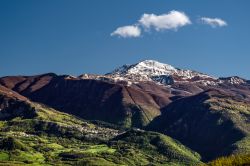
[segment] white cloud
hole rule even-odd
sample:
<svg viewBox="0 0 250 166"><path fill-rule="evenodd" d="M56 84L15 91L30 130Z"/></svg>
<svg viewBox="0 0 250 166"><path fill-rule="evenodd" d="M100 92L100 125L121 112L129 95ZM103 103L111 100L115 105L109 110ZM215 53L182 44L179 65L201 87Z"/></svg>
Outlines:
<svg viewBox="0 0 250 166"><path fill-rule="evenodd" d="M138 26L130 25L128 26L118 27L115 31L111 33L111 36L118 36L126 38L131 37L139 37L141 34L141 30Z"/></svg>
<svg viewBox="0 0 250 166"><path fill-rule="evenodd" d="M202 17L200 20L203 22L201 23L207 24L214 28L217 27L221 27L229 25L227 23L227 22L219 18L214 18Z"/></svg>
<svg viewBox="0 0 250 166"><path fill-rule="evenodd" d="M153 28L157 31L164 30L172 30L170 29L176 30L179 28L189 24L191 24L191 22L188 16L183 12L173 10L166 14L159 15L151 14L143 14L139 21L140 25L149 29L149 28Z"/></svg>

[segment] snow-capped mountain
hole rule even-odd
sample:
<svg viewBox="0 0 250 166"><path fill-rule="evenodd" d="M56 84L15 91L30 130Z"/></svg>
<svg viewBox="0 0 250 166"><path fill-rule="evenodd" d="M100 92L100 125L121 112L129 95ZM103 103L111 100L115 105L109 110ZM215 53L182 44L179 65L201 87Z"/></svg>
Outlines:
<svg viewBox="0 0 250 166"><path fill-rule="evenodd" d="M146 61L142 61L136 64L130 65L125 65L114 70L111 74L117 74L121 75L130 74L150 75L169 75L177 71L177 69L170 65L161 63L157 61L151 60L144 60Z"/></svg>
<svg viewBox="0 0 250 166"><path fill-rule="evenodd" d="M134 82L139 81L153 81L160 84L168 85L174 83L172 82L185 81L200 81L202 80L207 82L208 81L212 81L210 82L217 80L217 79L211 76L197 72L196 71L179 69L167 64L161 63L157 61L153 60L146 60L135 64L129 65L125 65L116 69L112 72L105 75L106 76L113 78L117 80L125 80Z"/></svg>
<svg viewBox="0 0 250 166"><path fill-rule="evenodd" d="M124 65L116 69L110 73L103 75L95 75L85 74L78 77L84 79L94 79L107 81L112 82L121 82L127 84L127 85L136 84L140 82L152 81L160 85L171 85L175 83L191 83L200 84L204 86L211 85L217 85L225 83L230 84L241 84L246 83L246 80L236 77L217 78L212 76L191 70L188 70L176 68L168 64L161 63L157 61L153 60L145 60L138 63L130 65Z"/></svg>

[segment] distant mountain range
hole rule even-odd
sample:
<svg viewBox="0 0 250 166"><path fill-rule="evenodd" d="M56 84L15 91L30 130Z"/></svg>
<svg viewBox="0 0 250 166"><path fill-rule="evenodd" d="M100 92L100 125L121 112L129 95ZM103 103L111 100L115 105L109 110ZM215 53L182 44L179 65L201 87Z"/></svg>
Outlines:
<svg viewBox="0 0 250 166"><path fill-rule="evenodd" d="M200 162L206 162L222 156L234 154L250 154L250 81L236 76L221 78L217 78L196 71L180 69L174 67L170 65L151 60L146 60L132 65L124 65L105 75L83 74L77 77L69 75L58 75L51 73L33 76L8 76L0 78L0 120L9 122L5 125L10 128L9 123L13 123L13 119L19 117L22 119L37 119L39 116L42 121L48 121L48 118L52 118L51 123L59 124L63 124L63 120L58 122L58 118L49 116L51 109L54 116L67 116L65 124L71 118L77 121L83 121L98 128L97 133L102 133L99 129L111 133L102 138L108 142L105 146L111 147L111 141L115 142L119 140L133 142L133 148L140 150L140 140L143 136L142 147L145 142L149 141L146 147L155 146L156 150L151 150L146 155L157 153L159 160L152 162L153 164L176 162L191 163L195 165ZM178 141L176 146L180 146L186 149L179 153L177 149L172 150L178 152L174 158L165 146L169 147L173 145L172 138ZM47 110L45 120L39 113L40 108ZM39 128L36 132L41 132L45 134L56 134L49 130L42 130ZM119 162L112 159L106 161L119 166ZM76 127L75 131L81 135L83 131ZM99 138L99 136L88 136L91 140ZM3 127L1 132L12 131ZM131 158L131 163L133 160L134 165L141 165ZM131 165L124 159L120 159L124 161L124 165ZM171 139L170 142L161 143L167 139ZM56 133L60 133L57 126L55 129ZM175 161L166 161L172 157ZM82 122L72 124L79 126ZM59 161L64 157L57 156ZM79 162L80 157L73 160ZM140 157L146 161L145 156ZM65 127L64 131L69 130ZM86 131L85 134L90 135Z"/></svg>

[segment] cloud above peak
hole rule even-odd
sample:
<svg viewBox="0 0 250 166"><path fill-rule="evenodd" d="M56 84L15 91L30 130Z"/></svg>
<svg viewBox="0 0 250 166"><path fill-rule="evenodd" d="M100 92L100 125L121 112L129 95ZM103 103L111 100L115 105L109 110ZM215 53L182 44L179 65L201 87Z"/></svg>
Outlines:
<svg viewBox="0 0 250 166"><path fill-rule="evenodd" d="M136 24L119 27L113 32L112 31L111 36L117 36L125 38L140 37L143 28L146 31L153 29L157 31L168 30L177 30L177 29L186 25L191 24L191 22L188 16L183 12L173 10L168 13L160 15L150 14L143 14Z"/></svg>
<svg viewBox="0 0 250 166"><path fill-rule="evenodd" d="M156 30L156 31L167 30L177 30L177 29L186 25L191 24L191 22L188 16L183 12L173 10L168 13L160 15L150 14L143 14L139 21L138 20L139 24L148 29L152 28Z"/></svg>
<svg viewBox="0 0 250 166"><path fill-rule="evenodd" d="M139 37L141 34L141 30L138 26L132 25L127 25L129 26L118 27L115 31L111 33L111 36L119 36L124 38L135 37Z"/></svg>
<svg viewBox="0 0 250 166"><path fill-rule="evenodd" d="M229 25L227 23L227 22L219 18L213 18L203 17L199 19L201 20L203 24L205 24L209 25L214 28L217 27L221 27Z"/></svg>
<svg viewBox="0 0 250 166"><path fill-rule="evenodd" d="M134 38L142 36L142 32L148 32L151 30L155 30L156 32L160 31L171 30L177 31L179 28L192 24L192 23L188 15L181 11L173 10L170 12L158 15L154 14L150 14L144 13L138 20L135 24L119 27L109 35L114 36L116 36L124 38ZM209 25L214 28L219 27L228 26L227 22L219 18L200 17L202 18L199 19L200 23Z"/></svg>

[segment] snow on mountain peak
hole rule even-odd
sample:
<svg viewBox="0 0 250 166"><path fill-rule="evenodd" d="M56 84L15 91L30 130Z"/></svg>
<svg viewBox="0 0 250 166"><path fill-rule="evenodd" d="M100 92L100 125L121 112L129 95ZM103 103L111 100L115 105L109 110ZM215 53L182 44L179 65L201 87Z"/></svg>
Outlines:
<svg viewBox="0 0 250 166"><path fill-rule="evenodd" d="M198 72L192 70L188 70L176 68L168 64L161 63L157 61L153 60L145 60L131 65L124 65L116 69L112 72L104 75L84 75L78 76L82 79L94 79L112 82L125 84L129 86L133 84L136 84L140 82L148 82L146 81L154 82L160 85L170 86L176 83L188 83L200 85L210 86L219 85L224 83L237 84L243 84L247 81L237 77L221 78L217 78Z"/></svg>
<svg viewBox="0 0 250 166"><path fill-rule="evenodd" d="M151 60L145 60L138 63L130 65L124 65L114 70L113 72L106 74L106 76L115 80L122 81L128 81L128 80L132 82L145 81L152 81L161 84L170 84L174 82L175 81L186 81L194 79L194 81L206 80L211 80L216 79L212 77L201 73L190 70L186 70L178 69L170 65L158 62L159 61Z"/></svg>
<svg viewBox="0 0 250 166"><path fill-rule="evenodd" d="M153 60L146 60L142 61L138 63L137 62L137 66L144 66L150 68L155 68L169 70L174 70L176 69L172 66L167 64L161 63L157 61Z"/></svg>
<svg viewBox="0 0 250 166"><path fill-rule="evenodd" d="M178 71L173 66L166 64L164 64L154 60L145 60L136 64L130 65L125 65L113 71L111 74L121 74L125 75L130 74L135 74L152 76L159 75L169 75L172 73Z"/></svg>
<svg viewBox="0 0 250 166"><path fill-rule="evenodd" d="M242 79L237 77L223 78L217 78L198 72L192 70L188 70L176 68L168 64L161 63L157 61L153 60L145 60L131 65L124 65L116 69L112 72L104 75L83 75L79 77L82 79L95 79L113 82L117 83L118 82L123 84L127 84L129 86L133 84L136 84L140 82L151 81L161 85L171 85L177 83L192 83L199 84L207 86L212 85L219 85L224 83L237 84L242 84L247 82Z"/></svg>
<svg viewBox="0 0 250 166"><path fill-rule="evenodd" d="M144 60L146 61L142 61L136 64L131 66L127 72L129 74L136 74L152 76L159 75L169 75L177 70L172 66L167 64L164 64L157 61L151 60Z"/></svg>

